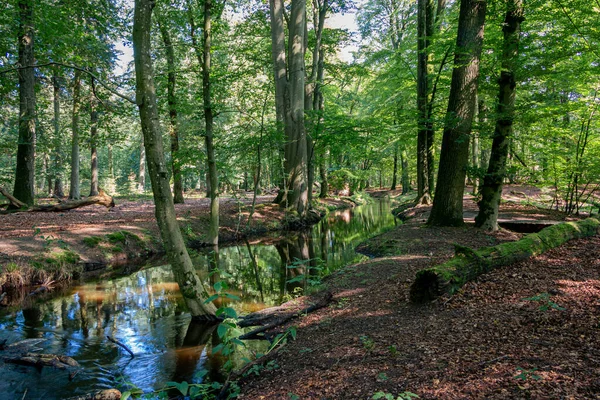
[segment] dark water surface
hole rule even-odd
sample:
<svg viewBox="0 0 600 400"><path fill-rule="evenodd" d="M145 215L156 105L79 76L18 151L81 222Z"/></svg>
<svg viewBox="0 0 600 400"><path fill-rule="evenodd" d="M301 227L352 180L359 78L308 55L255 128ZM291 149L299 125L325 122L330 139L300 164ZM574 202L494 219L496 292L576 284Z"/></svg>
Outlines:
<svg viewBox="0 0 600 400"><path fill-rule="evenodd" d="M30 338L47 339L38 345L39 352L72 356L80 365L79 371L70 381L68 372L46 367L38 368L0 363L0 399L21 399L27 389L26 399L59 399L79 395L100 389L117 387L119 382L130 382L147 392L162 387L169 381L199 382L198 372L208 370L209 380L220 380L225 359L218 353L212 354L211 349L220 343L215 328L192 321L185 308L169 265L146 268L129 276L112 280L69 287L50 299L28 302L27 308L12 310L0 315L0 342L5 339L10 343ZM227 281L229 287L227 291L240 297L241 301L230 304L240 315L280 303L301 294L308 286L318 284L320 277L338 268L365 259L353 250L362 241L393 226L395 222L390 212L389 200L383 199L370 204L332 213L309 231L269 239L262 243L247 243L221 248L218 252L218 267L221 274L208 274L210 261L215 259L214 254L197 254L194 258L199 273L211 287L218 279ZM246 350L235 356L233 361L239 363L243 357L252 358L252 353L265 350L265 342L248 341ZM127 345L135 354L135 358L106 339L107 334Z"/></svg>

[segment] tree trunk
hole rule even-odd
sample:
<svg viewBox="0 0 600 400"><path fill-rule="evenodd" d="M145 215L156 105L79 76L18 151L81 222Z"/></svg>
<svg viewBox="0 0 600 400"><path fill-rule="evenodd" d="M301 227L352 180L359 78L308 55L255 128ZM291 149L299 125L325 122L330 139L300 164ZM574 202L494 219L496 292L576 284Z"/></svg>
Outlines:
<svg viewBox="0 0 600 400"><path fill-rule="evenodd" d="M16 161L15 181L13 195L26 204L32 205L34 201L36 122L36 107L34 67L21 69L18 71L19 87L19 134ZM34 66L34 35L33 16L34 0L18 0L19 13L18 56L20 66Z"/></svg>
<svg viewBox="0 0 600 400"><path fill-rule="evenodd" d="M212 22L211 17L212 0L204 0L204 19L203 42L203 66L202 70L203 96L205 123L205 143L207 155L208 176L210 185L209 189L210 205L210 223L208 235L208 242L214 246L218 245L219 227L219 190L218 175L213 140L213 111L211 95L211 84L210 80L211 66L211 47L212 33L211 26Z"/></svg>
<svg viewBox="0 0 600 400"><path fill-rule="evenodd" d="M205 304L204 299L207 293L195 270L186 248L176 217L172 195L170 189L161 136L153 75L150 42L151 20L152 9L154 2L150 0L135 0L133 36L134 57L136 74L136 99L139 110L155 204L156 217L165 249L181 292L193 318L211 320L215 319L215 306L211 303Z"/></svg>
<svg viewBox="0 0 600 400"><path fill-rule="evenodd" d="M503 183L506 173L506 167L514 116L514 108L516 92L516 82L515 73L518 53L520 30L520 25L523 20L523 0L507 0L507 8L503 30L504 37L499 88L496 123L490 159L487 172L481 190L482 198L479 202L479 212L475 220L475 226L486 230L495 231L499 229L497 219Z"/></svg>
<svg viewBox="0 0 600 400"><path fill-rule="evenodd" d="M324 151L322 155L321 154L321 159L319 165L319 170L321 181L321 186L320 191L319 198L326 198L328 195L329 189L327 169L327 161L328 151Z"/></svg>
<svg viewBox="0 0 600 400"><path fill-rule="evenodd" d="M276 110L279 117L284 123L286 136L284 169L287 182L281 204L293 211L297 212L301 218L305 216L308 210L307 161L307 153L306 134L304 120L304 97L305 93L304 52L305 21L306 7L305 0L292 0L289 33L289 82L287 76L288 70L286 66L285 49L285 33L283 19L283 0L270 0L270 5L272 36L272 51L275 74Z"/></svg>
<svg viewBox="0 0 600 400"><path fill-rule="evenodd" d="M75 71L73 90L73 100L72 123L71 169L70 180L70 188L69 199L77 199L81 198L79 180L79 132L78 128L79 122L80 92L81 83L80 81L81 75L80 71Z"/></svg>
<svg viewBox="0 0 600 400"><path fill-rule="evenodd" d="M144 137L142 136L140 140L140 156L139 160L138 187L138 193L144 193L146 185L146 152L144 144Z"/></svg>
<svg viewBox="0 0 600 400"><path fill-rule="evenodd" d="M60 132L60 88L58 76L57 76L56 71L52 78L53 88L54 122L53 120L54 130L54 137L55 149L53 173L54 179L54 188L53 192L55 196L60 198L65 196L64 195L62 176L63 168L63 151L62 140Z"/></svg>
<svg viewBox="0 0 600 400"><path fill-rule="evenodd" d="M402 171L402 194L407 194L411 189L409 174L408 167L408 159L407 154L405 149L402 149L401 154L400 152Z"/></svg>
<svg viewBox="0 0 600 400"><path fill-rule="evenodd" d="M97 105L96 100L93 96L90 102L90 137L91 159L91 175L90 196L96 196L99 192L98 162L97 141L98 117Z"/></svg>
<svg viewBox="0 0 600 400"><path fill-rule="evenodd" d="M479 69L479 61L483 39L486 5L485 0L462 0L460 7L459 21L453 72L439 165L438 178L433 205L428 224L439 226L463 226L463 197L465 181L466 168L468 161L470 137L478 85Z"/></svg>
<svg viewBox="0 0 600 400"><path fill-rule="evenodd" d="M393 176L392 181L391 190L396 190L397 179L398 163L398 144L396 143L394 148L393 169Z"/></svg>
<svg viewBox="0 0 600 400"><path fill-rule="evenodd" d="M159 23L161 35L165 48L168 73L168 97L169 119L169 133L171 149L172 168L173 178L173 187L174 203L179 204L184 204L182 179L181 176L181 167L178 153L179 151L179 135L177 119L177 107L175 90L176 80L176 70L173 44L167 26L163 23Z"/></svg>

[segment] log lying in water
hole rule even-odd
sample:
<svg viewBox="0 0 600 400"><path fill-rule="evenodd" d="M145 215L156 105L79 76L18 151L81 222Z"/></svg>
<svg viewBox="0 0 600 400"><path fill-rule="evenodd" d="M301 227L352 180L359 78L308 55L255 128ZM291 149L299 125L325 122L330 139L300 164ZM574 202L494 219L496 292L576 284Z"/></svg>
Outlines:
<svg viewBox="0 0 600 400"><path fill-rule="evenodd" d="M537 233L530 234L517 241L505 243L495 246L474 250L461 246L456 245L455 256L447 262L417 272L416 277L410 289L410 300L417 303L429 301L434 299L445 293L453 293L469 281L473 280L480 275L498 267L508 265L543 253L548 250L559 246L572 239L584 238L595 235L599 232L600 222L593 217L582 221L561 223L544 229Z"/></svg>
<svg viewBox="0 0 600 400"><path fill-rule="evenodd" d="M79 366L79 364L73 358L66 356L49 354L31 353L27 353L23 355L16 355L4 357L3 358L5 362L10 363L23 365L40 367L47 366L59 369L66 369Z"/></svg>
<svg viewBox="0 0 600 400"><path fill-rule="evenodd" d="M11 212L59 212L96 204L105 206L110 209L114 207L115 205L113 198L100 189L99 194L95 196L91 196L78 200L70 200L61 202L57 204L29 206L12 196L7 190L0 186L0 193L8 199L12 206L19 209Z"/></svg>

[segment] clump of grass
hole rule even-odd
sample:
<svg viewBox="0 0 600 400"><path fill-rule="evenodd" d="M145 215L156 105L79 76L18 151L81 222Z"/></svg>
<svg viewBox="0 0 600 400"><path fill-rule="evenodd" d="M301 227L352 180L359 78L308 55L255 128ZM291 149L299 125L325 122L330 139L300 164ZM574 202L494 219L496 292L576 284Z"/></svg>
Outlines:
<svg viewBox="0 0 600 400"><path fill-rule="evenodd" d="M94 248L98 246L103 240L103 238L98 236L93 236L89 237L85 237L83 240L83 243L90 248Z"/></svg>
<svg viewBox="0 0 600 400"><path fill-rule="evenodd" d="M115 244L120 243L127 244L130 242L139 243L142 241L139 236L130 232L123 230L117 231L107 235L106 236L108 240L111 244Z"/></svg>
<svg viewBox="0 0 600 400"><path fill-rule="evenodd" d="M19 286L23 286L25 282L25 276L23 275L21 267L17 263L13 262L6 263L8 264L0 266L0 286L7 286L12 287Z"/></svg>

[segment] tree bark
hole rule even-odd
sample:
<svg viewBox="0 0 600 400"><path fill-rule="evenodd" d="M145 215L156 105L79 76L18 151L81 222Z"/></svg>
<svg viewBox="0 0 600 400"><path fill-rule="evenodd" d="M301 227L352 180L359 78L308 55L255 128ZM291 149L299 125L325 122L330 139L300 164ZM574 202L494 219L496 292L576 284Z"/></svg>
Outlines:
<svg viewBox="0 0 600 400"><path fill-rule="evenodd" d="M98 116L97 103L93 93L90 102L90 139L91 161L91 177L90 192L89 196L96 196L99 192L98 162L97 142L98 120Z"/></svg>
<svg viewBox="0 0 600 400"><path fill-rule="evenodd" d="M431 87L428 67L429 61L429 48L431 40L429 34L433 32L429 26L433 24L432 16L433 14L433 0L418 0L417 23L417 31L418 35L417 44L418 53L417 58L417 100L418 122L417 145L417 204L431 204L428 155L430 146L429 142L432 126L429 119L428 110L428 98L431 91Z"/></svg>
<svg viewBox="0 0 600 400"><path fill-rule="evenodd" d="M471 128L474 114L479 72L479 63L483 39L486 7L486 0L462 0L460 7L459 22L452 79L441 151L437 185L432 210L428 221L428 225L445 226L460 226L464 224L463 217L463 197L465 181L466 168L468 161Z"/></svg>
<svg viewBox="0 0 600 400"><path fill-rule="evenodd" d="M490 159L487 172L481 190L482 198L479 202L479 212L475 220L475 225L485 230L494 231L498 230L498 210L501 197L503 183L506 173L506 167L510 141L512 135L516 92L516 82L515 73L518 53L520 30L520 25L524 18L523 13L523 0L507 0L506 4L507 8L503 30L504 37L499 88L496 123Z"/></svg>
<svg viewBox="0 0 600 400"><path fill-rule="evenodd" d="M13 194L16 198L29 205L34 204L35 166L36 118L36 104L34 67L18 70L19 90L19 134L16 161L15 181ZM20 66L34 66L34 27L33 16L34 0L18 0L19 15L18 54Z"/></svg>
<svg viewBox="0 0 600 400"><path fill-rule="evenodd" d="M144 193L146 185L146 152L144 144L144 138L143 135L140 139L140 153L138 169L139 170L138 175L138 193Z"/></svg>
<svg viewBox="0 0 600 400"><path fill-rule="evenodd" d="M272 36L272 52L275 78L276 110L278 117L283 123L286 136L284 170L287 182L280 204L298 213L301 218L305 217L308 210L307 161L307 149L304 116L305 79L304 54L305 21L306 7L305 0L292 0L292 6L290 19L288 51L289 57L289 71L286 64L285 37L285 32L283 20L284 5L282 0L270 0L270 5Z"/></svg>
<svg viewBox="0 0 600 400"><path fill-rule="evenodd" d="M72 130L71 157L70 191L69 196L70 199L77 199L81 198L79 180L79 131L78 127L79 123L79 115L80 99L81 75L80 71L75 71L73 90Z"/></svg>
<svg viewBox="0 0 600 400"><path fill-rule="evenodd" d="M177 105L175 89L176 85L176 71L174 50L169 31L164 22L159 24L161 35L165 48L168 73L168 83L167 87L168 91L169 127L169 133L171 149L172 168L173 178L173 192L175 204L184 204L182 179L181 176L181 167L179 157L179 132L177 118Z"/></svg>
<svg viewBox="0 0 600 400"><path fill-rule="evenodd" d="M4 188L0 187L0 194L4 195L9 201L13 208L17 208L25 212L59 212L96 204L104 206L108 208L113 208L115 204L112 197L108 195L100 188L99 194L95 196L91 196L78 200L69 200L57 204L43 205L29 206L17 199L5 190Z"/></svg>
<svg viewBox="0 0 600 400"><path fill-rule="evenodd" d="M55 149L53 173L54 179L54 188L53 192L55 196L60 198L64 197L62 176L63 166L63 151L62 140L60 132L60 88L59 79L55 71L52 78L53 88L54 122L53 120L54 130L54 137Z"/></svg>
<svg viewBox="0 0 600 400"><path fill-rule="evenodd" d="M212 0L204 0L204 18L203 41L203 58L202 71L203 93L204 112L205 122L205 144L207 155L208 178L209 182L210 212L210 223L208 235L208 243L214 246L218 245L219 231L219 191L218 174L215 154L213 142L214 120L211 93L211 84L210 80L211 68L211 62L212 18L211 14L212 8Z"/></svg>
<svg viewBox="0 0 600 400"><path fill-rule="evenodd" d="M393 169L393 175L392 179L391 190L396 190L397 179L398 163L398 144L396 143L394 147Z"/></svg>
<svg viewBox="0 0 600 400"><path fill-rule="evenodd" d="M204 299L207 293L195 270L186 248L176 217L172 195L170 189L161 136L153 75L150 43L151 15L154 2L150 0L136 0L134 14L133 41L136 76L136 99L139 110L155 204L156 216L162 240L180 290L193 318L198 319L215 320L215 306L211 303L205 304Z"/></svg>
<svg viewBox="0 0 600 400"><path fill-rule="evenodd" d="M402 149L401 154L400 152L402 171L402 194L407 194L411 189L409 174L408 167L408 158L407 153L405 149Z"/></svg>

